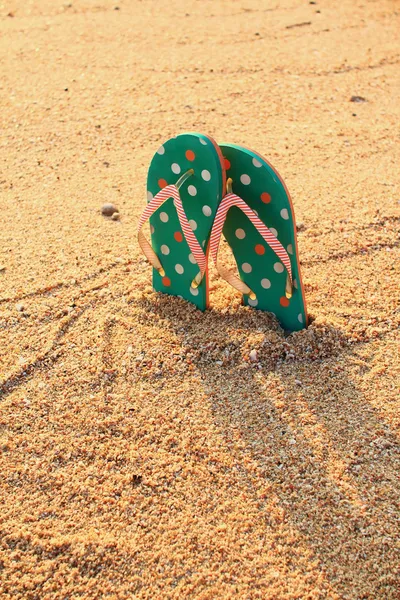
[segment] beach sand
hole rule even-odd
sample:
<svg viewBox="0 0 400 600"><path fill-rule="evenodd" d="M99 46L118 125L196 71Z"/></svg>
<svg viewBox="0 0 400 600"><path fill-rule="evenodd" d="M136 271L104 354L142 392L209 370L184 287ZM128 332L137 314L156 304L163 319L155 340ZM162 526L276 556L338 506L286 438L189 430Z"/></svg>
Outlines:
<svg viewBox="0 0 400 600"><path fill-rule="evenodd" d="M37 600L86 598L149 599L400 599L399 444L399 221L400 15L398 2L230 0L170 2L115 0L10 0L0 4L1 139L0 188L0 598ZM239 295L211 271L211 310L201 313L180 299L154 294L151 285L151 271L136 244L136 222L144 207L147 165L160 143L182 131L203 131L219 140L257 149L279 170L291 193L299 226L299 250L311 323L309 329L287 337L271 315L241 306ZM120 222L100 215L104 202L113 202L120 210Z"/></svg>

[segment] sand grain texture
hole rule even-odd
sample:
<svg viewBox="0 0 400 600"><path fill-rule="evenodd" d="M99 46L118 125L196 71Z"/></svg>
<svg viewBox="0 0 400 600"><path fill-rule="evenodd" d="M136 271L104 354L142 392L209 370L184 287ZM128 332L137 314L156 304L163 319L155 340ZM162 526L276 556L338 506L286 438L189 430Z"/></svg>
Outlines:
<svg viewBox="0 0 400 600"><path fill-rule="evenodd" d="M399 2L310 2L238 0L171 2L109 0L11 0L0 5L1 138L0 191L0 597L6 599L41 600L74 598L315 599L399 599L399 317L399 60ZM211 310L202 314L181 300L157 296L151 290L150 271L135 242L135 226L145 201L146 167L161 141L184 130L204 131L220 141L241 143L262 153L277 167L291 191L300 228L299 244L308 305L313 321L308 330L286 337L271 316L240 306L240 298L211 272ZM100 215L105 203L118 206L119 222ZM350 102L352 96L361 96L366 102Z"/></svg>

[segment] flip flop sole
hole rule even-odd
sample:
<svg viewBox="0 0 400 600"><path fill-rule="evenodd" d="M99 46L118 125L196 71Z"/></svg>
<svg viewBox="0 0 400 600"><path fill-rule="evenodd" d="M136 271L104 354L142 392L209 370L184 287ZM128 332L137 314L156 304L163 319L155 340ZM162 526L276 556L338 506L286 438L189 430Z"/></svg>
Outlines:
<svg viewBox="0 0 400 600"><path fill-rule="evenodd" d="M189 177L179 190L184 210L197 239L207 255L210 234L213 221L224 191L225 174L221 152L215 141L205 135L194 133L184 133L165 142L154 155L149 168L147 183L148 201L168 184L175 184L180 177L191 168L195 173ZM153 288L157 291L181 297L195 304L199 309L204 310L208 305L208 268L200 285L196 288L191 287L191 283L200 270L183 235L172 197L170 198L150 217L152 246L160 260L166 275L162 276L153 268Z"/></svg>
<svg viewBox="0 0 400 600"><path fill-rule="evenodd" d="M227 177L232 178L233 192L242 198L279 240L288 253L291 262L294 285L292 298L288 299L285 295L285 287L287 272L282 263L244 214L236 206L230 209L224 226L223 233L233 252L241 279L256 293L256 300L251 300L247 295L243 296L243 302L258 309L274 313L285 330L294 331L304 329L308 323L307 312L298 256L295 216L289 193L282 179L273 167L262 157L253 151L236 145L219 144L224 156Z"/></svg>

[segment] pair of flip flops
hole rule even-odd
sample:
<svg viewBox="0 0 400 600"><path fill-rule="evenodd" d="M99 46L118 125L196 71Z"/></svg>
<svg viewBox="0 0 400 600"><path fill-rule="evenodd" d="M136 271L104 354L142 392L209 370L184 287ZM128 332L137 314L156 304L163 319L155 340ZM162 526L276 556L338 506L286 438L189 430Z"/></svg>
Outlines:
<svg viewBox="0 0 400 600"><path fill-rule="evenodd" d="M230 144L218 145L210 136L194 133L185 133L170 139L158 149L150 164L147 186L148 203L139 221L138 240L142 250L153 267L153 287L157 291L181 297L195 304L199 309L204 310L209 306L208 256L210 252L219 274L243 295L243 303L258 309L274 313L285 330L294 331L305 328L308 322L306 305L299 264L294 211L288 190L276 170L260 155L246 148ZM232 250L239 272L239 277L220 263L218 253L222 232ZM151 245L147 240L141 228L150 219Z"/></svg>

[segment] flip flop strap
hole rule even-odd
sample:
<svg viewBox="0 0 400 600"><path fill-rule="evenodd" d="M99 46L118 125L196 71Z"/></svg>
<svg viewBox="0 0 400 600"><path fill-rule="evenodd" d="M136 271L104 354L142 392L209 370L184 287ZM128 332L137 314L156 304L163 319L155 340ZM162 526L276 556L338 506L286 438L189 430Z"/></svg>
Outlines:
<svg viewBox="0 0 400 600"><path fill-rule="evenodd" d="M204 252L193 232L185 213L180 196L178 188L174 185L168 185L158 192L147 205L140 218L138 225L138 241L141 248L147 259L154 268L159 271L163 271L162 265L158 257L142 232L142 228L144 224L165 201L172 197L174 199L174 203L183 234L200 270L201 279L206 271L207 260Z"/></svg>
<svg viewBox="0 0 400 600"><path fill-rule="evenodd" d="M228 193L222 200L217 211L211 233L210 242L210 249L213 260L220 276L228 282L233 287L243 294L254 294L250 288L230 270L218 263L218 253L222 231L229 209L234 206L238 207L248 218L252 223L265 241L270 247L286 268L291 287L293 282L292 277L292 270L289 255L282 245L257 215L246 203L242 198L232 193Z"/></svg>

